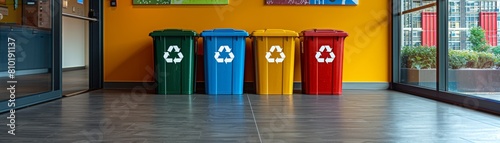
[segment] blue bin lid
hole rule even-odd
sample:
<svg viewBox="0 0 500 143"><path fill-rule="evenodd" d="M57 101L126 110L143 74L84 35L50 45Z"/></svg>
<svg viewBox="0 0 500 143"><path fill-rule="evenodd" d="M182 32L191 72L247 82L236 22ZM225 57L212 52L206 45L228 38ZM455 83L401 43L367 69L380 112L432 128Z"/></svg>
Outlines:
<svg viewBox="0 0 500 143"><path fill-rule="evenodd" d="M249 35L246 31L237 29L223 28L217 28L219 29L206 30L201 33L202 38L203 37L214 36L247 36Z"/></svg>

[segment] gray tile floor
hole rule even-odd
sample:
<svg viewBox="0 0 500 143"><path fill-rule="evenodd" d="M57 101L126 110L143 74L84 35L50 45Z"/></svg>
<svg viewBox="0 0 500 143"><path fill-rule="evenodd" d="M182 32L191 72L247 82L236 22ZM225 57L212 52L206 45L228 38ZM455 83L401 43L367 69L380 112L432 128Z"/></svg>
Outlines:
<svg viewBox="0 0 500 143"><path fill-rule="evenodd" d="M82 91L90 89L89 88L89 74L88 69L82 69L78 70L75 70L62 72L62 89L63 95L71 94L73 93Z"/></svg>
<svg viewBox="0 0 500 143"><path fill-rule="evenodd" d="M42 74L36 74L28 75L16 76L16 80L18 83L16 89L16 97L19 98L25 96L46 92L51 90L51 73L44 73ZM83 69L81 70L75 70L62 72L63 79L62 80L62 89L63 95L65 95L85 90L87 90L89 86L88 73L88 69ZM0 100L9 99L9 94L9 90L0 90ZM7 87L10 85L3 81L9 81L8 77L0 77L0 83L0 87Z"/></svg>
<svg viewBox="0 0 500 143"><path fill-rule="evenodd" d="M16 97L18 98L30 95L46 92L51 90L51 73L38 73L40 74L25 75L15 76L14 82L15 81L17 81L16 88ZM8 96L10 91L9 90L5 90L4 87L8 87L11 85L6 82L13 80L7 77L0 77L0 87L2 87L2 90L0 90L0 100L3 100L11 98Z"/></svg>
<svg viewBox="0 0 500 143"><path fill-rule="evenodd" d="M154 143L161 142L170 143L185 142L242 143L250 142L281 143L296 142L304 143L333 142L337 143L404 142L436 142L441 143L500 142L500 117L393 91L379 90L348 90L341 96L283 95L167 95L142 94L139 90L100 90L84 94L65 98L22 109L16 112L16 136L7 134L7 114L0 114L0 122L4 131L0 132L0 142L101 142L115 142Z"/></svg>

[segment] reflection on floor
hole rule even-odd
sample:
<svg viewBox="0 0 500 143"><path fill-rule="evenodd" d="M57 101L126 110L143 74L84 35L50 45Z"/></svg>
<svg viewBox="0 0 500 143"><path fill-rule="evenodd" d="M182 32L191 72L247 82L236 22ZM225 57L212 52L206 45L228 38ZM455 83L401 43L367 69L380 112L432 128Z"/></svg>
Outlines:
<svg viewBox="0 0 500 143"><path fill-rule="evenodd" d="M51 73L39 73L41 74L21 75L16 76L13 80L7 77L0 77L0 87L2 87L2 90L0 90L0 100L2 100L9 99L10 91L5 89L11 86L9 85L15 85L15 92L16 98L22 97L24 96L51 91L51 83L52 85L51 78ZM14 84L7 83L7 81L18 81L16 82L18 83Z"/></svg>
<svg viewBox="0 0 500 143"><path fill-rule="evenodd" d="M149 142L153 143L178 142L228 143L259 142L301 142L305 143L332 142L448 142L458 143L479 142L500 142L500 118L495 116L398 92L382 90L346 90L342 96L280 95L271 96L263 95L221 95L217 96L207 95L158 95L143 93L141 89L132 90L100 90L61 99L16 111L16 136L9 135L5 132L0 135L2 142L29 142L33 141L50 143L57 142ZM1 118L8 114L0 114Z"/></svg>
<svg viewBox="0 0 500 143"><path fill-rule="evenodd" d="M23 96L46 92L51 91L51 87L52 83L51 78L51 73L40 73L42 74L20 75L15 77L15 81L17 81L16 88L16 98L23 97ZM80 70L67 71L63 72L63 95L80 91L88 89L88 83L89 85L88 76L88 69L84 69ZM0 83L0 87L4 87L6 88L10 86L6 81L11 80L7 77L0 77ZM9 99L9 90L0 90L0 100Z"/></svg>
<svg viewBox="0 0 500 143"><path fill-rule="evenodd" d="M89 86L88 69L80 69L82 70L77 70L67 71L63 72L63 80L62 89L63 95L66 95L72 93L78 92L83 90L87 90Z"/></svg>

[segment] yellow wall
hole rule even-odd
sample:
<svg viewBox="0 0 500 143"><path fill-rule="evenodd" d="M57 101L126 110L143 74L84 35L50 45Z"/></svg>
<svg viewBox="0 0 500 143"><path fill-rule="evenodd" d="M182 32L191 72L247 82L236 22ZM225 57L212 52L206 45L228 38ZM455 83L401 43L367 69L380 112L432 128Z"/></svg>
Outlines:
<svg viewBox="0 0 500 143"><path fill-rule="evenodd" d="M363 0L358 6L274 6L264 5L264 0L230 0L230 5L216 6L211 5L205 6L133 6L131 2L120 2L117 7L110 7L108 1L104 1L104 74L105 82L146 82L152 80L147 78L153 65L152 52L152 39L147 35L153 30L169 28L178 28L191 29L200 32L206 29L231 27L246 30L250 32L258 29L277 28L293 30L299 32L306 29L315 28L331 28L344 30L350 34L346 40L344 66L344 82L389 82L389 40L388 1ZM296 72L296 80L300 80L300 72Z"/></svg>
<svg viewBox="0 0 500 143"><path fill-rule="evenodd" d="M7 16L4 16L2 20L0 20L1 23L12 23L21 24L22 20L22 0L18 0L18 6L16 10L14 10L14 2L15 1L7 0L6 3L7 4L2 6L7 6L9 12Z"/></svg>

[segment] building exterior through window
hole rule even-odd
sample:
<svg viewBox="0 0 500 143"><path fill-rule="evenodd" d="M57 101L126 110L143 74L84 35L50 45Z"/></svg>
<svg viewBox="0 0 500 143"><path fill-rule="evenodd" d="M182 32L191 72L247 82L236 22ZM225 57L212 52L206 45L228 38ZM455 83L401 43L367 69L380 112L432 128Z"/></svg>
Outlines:
<svg viewBox="0 0 500 143"><path fill-rule="evenodd" d="M492 46L497 46L500 40L499 38L500 34L498 27L500 23L500 17L498 17L499 7L499 3L495 0L449 0L449 49L462 50L470 48L471 44L468 40L469 32L470 28L478 26L482 28L485 32L485 37L488 43ZM410 14L404 15L403 22L403 32L404 36L403 41L403 46L436 46L436 28L437 24L436 17L436 11L435 6L421 11ZM403 9L405 10L436 2L431 0L403 0Z"/></svg>

